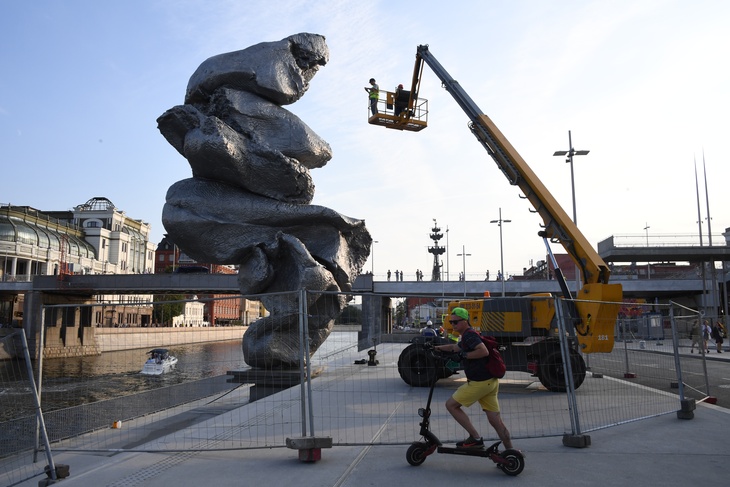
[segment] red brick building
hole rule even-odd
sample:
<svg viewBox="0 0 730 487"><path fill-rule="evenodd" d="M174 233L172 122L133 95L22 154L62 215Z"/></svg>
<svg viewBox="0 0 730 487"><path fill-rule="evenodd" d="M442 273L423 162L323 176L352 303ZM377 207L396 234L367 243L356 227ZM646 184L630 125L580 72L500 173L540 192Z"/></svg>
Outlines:
<svg viewBox="0 0 730 487"><path fill-rule="evenodd" d="M230 295L198 295L198 299L205 304L204 319L212 326L226 326L236 324L248 325L261 315L261 303ZM186 272L196 272L218 274L237 274L237 270L233 266L214 264L200 263L189 257L182 251L165 235L159 244L155 253L155 262L154 269L155 273Z"/></svg>

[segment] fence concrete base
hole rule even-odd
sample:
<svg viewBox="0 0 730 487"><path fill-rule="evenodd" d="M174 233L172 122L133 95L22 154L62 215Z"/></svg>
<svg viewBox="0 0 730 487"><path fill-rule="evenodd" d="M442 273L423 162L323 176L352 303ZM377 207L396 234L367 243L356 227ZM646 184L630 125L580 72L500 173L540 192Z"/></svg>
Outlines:
<svg viewBox="0 0 730 487"><path fill-rule="evenodd" d="M299 438L286 438L286 446L291 449L299 450L299 460L305 462L314 462L321 459L321 448L332 448L333 442L331 437L301 437Z"/></svg>
<svg viewBox="0 0 730 487"><path fill-rule="evenodd" d="M696 403L694 399L683 399L680 401L681 409L677 411L677 419L694 419L694 411L696 408Z"/></svg>
<svg viewBox="0 0 730 487"><path fill-rule="evenodd" d="M56 464L54 474L55 472L55 479L52 478L52 474L51 469L48 465L45 466L44 471L47 476L47 478L39 480L38 487L44 487L55 484L66 478L70 475L70 469L69 465L63 464Z"/></svg>
<svg viewBox="0 0 730 487"><path fill-rule="evenodd" d="M589 435L571 435L565 434L563 438L562 442L564 446L575 448L585 448L591 445L591 439Z"/></svg>

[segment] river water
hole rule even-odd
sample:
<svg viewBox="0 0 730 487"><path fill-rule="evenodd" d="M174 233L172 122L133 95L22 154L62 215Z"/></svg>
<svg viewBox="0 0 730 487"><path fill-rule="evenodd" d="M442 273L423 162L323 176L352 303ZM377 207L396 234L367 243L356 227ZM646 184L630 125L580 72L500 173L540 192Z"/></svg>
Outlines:
<svg viewBox="0 0 730 487"><path fill-rule="evenodd" d="M239 371L251 368L244 362L240 339L227 341L202 343L169 347L170 353L178 358L177 366L172 372L158 376L144 376L140 371L146 359L147 349L107 352L97 356L44 359L41 383L42 410L46 413L56 410L106 400L157 389L201 381L226 375L229 371ZM0 361L0 427L3 421L34 414L34 408L25 363L21 360ZM326 361L328 356L356 346L357 332L333 332L313 357L313 362L320 360ZM233 384L219 387L233 388L237 384ZM225 380L216 382L223 385Z"/></svg>

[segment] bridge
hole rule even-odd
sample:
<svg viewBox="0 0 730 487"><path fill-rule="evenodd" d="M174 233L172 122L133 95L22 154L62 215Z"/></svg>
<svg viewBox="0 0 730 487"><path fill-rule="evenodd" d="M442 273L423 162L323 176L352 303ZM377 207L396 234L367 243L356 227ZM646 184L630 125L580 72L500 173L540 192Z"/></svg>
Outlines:
<svg viewBox="0 0 730 487"><path fill-rule="evenodd" d="M689 262L693 263L706 262L725 262L730 260L730 246L726 245L719 246L715 245L669 245L649 246L621 245L621 236L612 236L598 243L597 249L600 256L607 262Z"/></svg>
<svg viewBox="0 0 730 487"><path fill-rule="evenodd" d="M23 294L34 291L42 293L85 296L97 294L236 294L240 293L236 275L168 273L164 274L105 274L58 276L34 276L30 282L0 282L0 294ZM621 236L612 236L598 243L597 249L599 254L607 263L644 262L725 262L730 260L730 245L705 246L680 244L670 245L638 246L635 241L628 245L621 245L625 238ZM440 295L454 297L483 297L487 291L492 296L502 296L502 281L375 281L372 275L359 275L353 285L353 292L398 297ZM669 278L660 277L637 279L633 276L613 274L610 281L622 284L625 298L662 299L672 299L696 297L712 287L708 281L703 282L700 276ZM561 293L559 286L556 280L515 279L505 281L504 286L505 296L520 296L537 293ZM726 284L728 276L722 272L719 281ZM574 294L576 282L568 282L569 287Z"/></svg>
<svg viewBox="0 0 730 487"><path fill-rule="evenodd" d="M237 275L215 274L172 274L87 275L55 276L37 276L30 282L0 282L0 295L23 295L24 325L28 334L30 352L35 355L43 304L51 297L51 302L60 300L66 304L88 302L94 295L175 294L227 294L236 295L240 294ZM441 296L445 299L476 298L484 297L487 292L492 296L502 296L502 281L374 281L372 275L361 275L355 280L352 292L362 296L363 320L371 324L363 332L361 340L363 348L369 346L376 329L382 328L392 297L436 297ZM612 281L623 284L624 299L644 299L649 302L665 302L672 300L690 307L706 306L713 301L722 307L722 302L708 299L707 290L712 289L712 284L699 278L679 279L620 279L627 276L619 276ZM504 284L505 296L510 297L540 293L561 294L557 280L507 280ZM85 334L78 339L84 343L86 334L94 330L80 326L77 332ZM575 295L576 282L567 283Z"/></svg>
<svg viewBox="0 0 730 487"><path fill-rule="evenodd" d="M414 281L394 282L372 281L371 276L359 276L354 285L354 292L371 292L377 294L398 297L440 295L455 297L483 297L487 291L491 297L502 296L502 281L464 281L432 282ZM623 284L624 298L662 299L685 298L703 293L702 279L622 279L620 277L610 282ZM504 282L505 296L510 297L541 293L561 294L561 291L557 280L508 280ZM575 294L575 282L567 282L571 292Z"/></svg>
<svg viewBox="0 0 730 487"><path fill-rule="evenodd" d="M56 276L37 276L30 282L0 282L0 293L24 293L36 291L41 293L84 296L99 294L240 294L237 275L213 274L138 274L108 275L71 275L60 279ZM371 275L361 275L354 281L353 288L354 293L370 293L396 297L440 295L454 297L483 297L487 291L492 296L502 296L502 281L374 281ZM631 279L616 275L612 282L622 284L625 298L668 299L699 295L706 289L701 278L649 279ZM507 280L504 284L505 296L521 296L537 293L561 293L557 280ZM575 292L575 282L568 282L571 291Z"/></svg>
<svg viewBox="0 0 730 487"><path fill-rule="evenodd" d="M68 275L61 278L57 276L36 276L29 285L29 290L46 293L70 295L121 294L239 294L240 290L236 274L176 273L167 273L163 274L104 274L82 275Z"/></svg>

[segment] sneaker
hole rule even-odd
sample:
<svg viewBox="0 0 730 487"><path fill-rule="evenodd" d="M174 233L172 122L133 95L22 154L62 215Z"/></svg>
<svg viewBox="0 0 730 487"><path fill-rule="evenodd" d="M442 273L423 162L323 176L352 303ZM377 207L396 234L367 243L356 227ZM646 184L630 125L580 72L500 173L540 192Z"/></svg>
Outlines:
<svg viewBox="0 0 730 487"><path fill-rule="evenodd" d="M456 448L484 448L484 441L480 438L476 439L471 436L470 435L467 439L456 443Z"/></svg>

